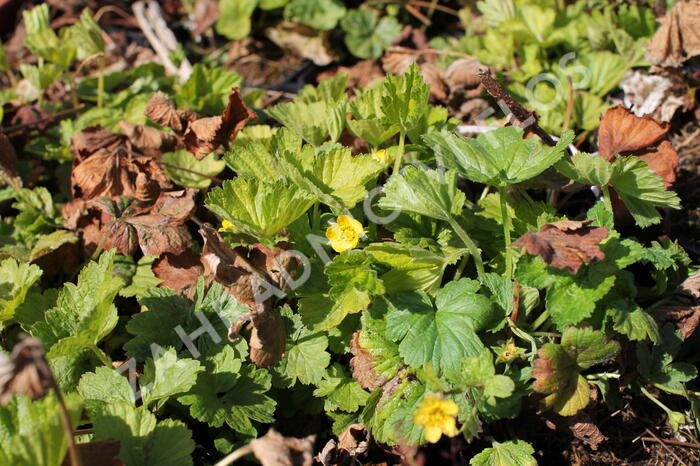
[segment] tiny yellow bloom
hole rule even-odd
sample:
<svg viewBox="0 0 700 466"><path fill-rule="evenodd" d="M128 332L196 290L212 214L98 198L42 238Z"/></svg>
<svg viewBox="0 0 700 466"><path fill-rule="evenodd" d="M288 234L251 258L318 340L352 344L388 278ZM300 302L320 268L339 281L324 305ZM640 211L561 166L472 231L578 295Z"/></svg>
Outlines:
<svg viewBox="0 0 700 466"><path fill-rule="evenodd" d="M374 159L383 164L387 165L391 164L394 160L394 156L390 152L385 149L381 149L371 154Z"/></svg>
<svg viewBox="0 0 700 466"><path fill-rule="evenodd" d="M413 415L413 420L414 424L423 426L425 439L431 443L436 443L441 437L444 434L450 437L456 436L459 432L456 425L456 416L459 410L457 404L451 400L445 400L435 397L427 397Z"/></svg>
<svg viewBox="0 0 700 466"><path fill-rule="evenodd" d="M232 223L227 220L222 220L221 227L217 230L220 232L227 232L234 233L237 231L235 227Z"/></svg>
<svg viewBox="0 0 700 466"><path fill-rule="evenodd" d="M348 215L339 215L335 223L328 227L326 231L326 237L330 240L331 246L336 252L341 252L355 248L359 242L360 238L364 235L364 230L361 223Z"/></svg>

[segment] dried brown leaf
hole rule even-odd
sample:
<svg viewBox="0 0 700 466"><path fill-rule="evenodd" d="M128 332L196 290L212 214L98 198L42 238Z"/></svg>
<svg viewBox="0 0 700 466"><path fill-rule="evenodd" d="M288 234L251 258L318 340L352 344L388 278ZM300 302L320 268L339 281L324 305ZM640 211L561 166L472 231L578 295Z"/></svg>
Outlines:
<svg viewBox="0 0 700 466"><path fill-rule="evenodd" d="M250 351L250 360L258 366L266 368L275 366L283 357L286 343L286 331L283 322L278 314L273 310L254 314L251 319L253 327L249 341Z"/></svg>
<svg viewBox="0 0 700 466"><path fill-rule="evenodd" d="M175 135L149 126L133 124L126 121L120 121L120 128L134 146L143 152L150 150L162 151L163 152L171 151L175 148L177 141Z"/></svg>
<svg viewBox="0 0 700 466"><path fill-rule="evenodd" d="M659 19L660 26L648 45L647 58L656 65L667 67L678 67L690 58L700 55L700 4L694 0L679 0L671 10L663 17Z"/></svg>
<svg viewBox="0 0 700 466"><path fill-rule="evenodd" d="M196 115L190 111L178 111L174 103L170 100L161 92L156 92L148 101L145 111L145 116L155 123L161 126L165 126L170 128L177 134L182 134L186 129L191 121L196 120Z"/></svg>
<svg viewBox="0 0 700 466"><path fill-rule="evenodd" d="M678 154L669 141L662 141L656 149L638 157L645 162L646 164L664 180L664 184L668 187L672 185L676 179L676 170L679 165L679 159Z"/></svg>
<svg viewBox="0 0 700 466"><path fill-rule="evenodd" d="M571 273L575 274L583 263L588 263L594 260L602 260L606 256L597 244L608 236L608 227L589 227L593 220L587 220L582 222L576 221L561 221L543 225L539 232L528 232L513 243L513 246L524 247L528 253L540 256L547 264L560 269L568 268Z"/></svg>
<svg viewBox="0 0 700 466"><path fill-rule="evenodd" d="M455 61L448 67L443 76L452 93L459 91L463 89L468 89L476 87L480 84L480 80L478 73L483 65L478 60L468 59L460 59Z"/></svg>
<svg viewBox="0 0 700 466"><path fill-rule="evenodd" d="M360 342L361 330L357 330L352 337L350 351L353 355L350 361L350 365L353 376L362 388L372 391L382 386L386 381L385 377L380 377L376 374L375 367L375 363L370 352L361 346Z"/></svg>
<svg viewBox="0 0 700 466"><path fill-rule="evenodd" d="M610 162L618 154L636 152L656 143L668 132L669 128L668 124L659 124L650 117L638 117L623 107L615 107L607 111L602 117L598 135L599 154Z"/></svg>
<svg viewBox="0 0 700 466"><path fill-rule="evenodd" d="M179 254L165 253L154 262L152 269L156 277L162 280L161 286L165 286L185 295L191 297L195 291L198 278L203 275L203 268L199 256L190 249L188 249Z"/></svg>
<svg viewBox="0 0 700 466"><path fill-rule="evenodd" d="M265 436L252 440L249 445L253 453L263 466L311 466L313 463L313 445L315 436L310 436L303 438L284 437L273 429L270 429Z"/></svg>
<svg viewBox="0 0 700 466"><path fill-rule="evenodd" d="M16 345L13 349L11 356L0 355L0 405L6 405L14 395L18 394L26 396L34 400L41 398L51 386L52 377L49 370L48 364L45 359L45 352L42 342L36 338L28 337Z"/></svg>

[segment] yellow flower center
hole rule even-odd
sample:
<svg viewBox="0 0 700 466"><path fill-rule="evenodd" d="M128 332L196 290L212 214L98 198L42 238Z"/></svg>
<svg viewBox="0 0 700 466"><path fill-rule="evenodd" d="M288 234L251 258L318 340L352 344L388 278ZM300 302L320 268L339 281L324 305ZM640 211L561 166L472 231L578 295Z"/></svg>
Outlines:
<svg viewBox="0 0 700 466"><path fill-rule="evenodd" d="M459 431L456 425L456 416L459 410L457 404L451 400L444 400L434 397L429 397L424 400L419 408L414 412L413 419L414 424L423 426L425 439L432 443L437 442L443 434L452 437L458 434Z"/></svg>
<svg viewBox="0 0 700 466"><path fill-rule="evenodd" d="M381 163L386 165L390 164L394 161L394 157L391 153L384 149L381 149L377 151L372 153L371 156L376 160Z"/></svg>
<svg viewBox="0 0 700 466"><path fill-rule="evenodd" d="M339 215L335 223L328 227L326 231L326 236L329 240L332 248L337 252L343 252L355 248L359 242L360 238L364 235L364 229L361 223L348 215Z"/></svg>

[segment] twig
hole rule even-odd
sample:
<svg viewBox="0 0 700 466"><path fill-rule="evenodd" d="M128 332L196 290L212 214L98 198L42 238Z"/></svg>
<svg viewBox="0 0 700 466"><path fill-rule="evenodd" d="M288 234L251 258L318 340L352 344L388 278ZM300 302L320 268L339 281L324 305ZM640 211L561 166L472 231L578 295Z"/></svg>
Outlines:
<svg viewBox="0 0 700 466"><path fill-rule="evenodd" d="M145 11L145 1L137 1L132 7L134 14L141 29L162 62L168 73L177 75L180 82L184 82L188 78L192 71L191 65L187 59L184 59L179 68L174 65L169 56L171 51L175 50L177 45L177 41L160 14L158 4L152 1L148 1L148 10Z"/></svg>
<svg viewBox="0 0 700 466"><path fill-rule="evenodd" d="M569 85L569 94L564 121L562 127L562 131L568 130L571 116L573 108L574 98L574 92L573 87L572 80L571 76L567 76L568 81Z"/></svg>
<svg viewBox="0 0 700 466"><path fill-rule="evenodd" d="M412 0L408 3L412 5L433 9L437 10L459 17L459 13L458 11L448 7L434 3L418 0Z"/></svg>
<svg viewBox="0 0 700 466"><path fill-rule="evenodd" d="M28 123L23 123L11 126L5 127L0 127L0 134L5 134L14 132L20 130L22 130L27 127L33 125L56 118L60 118L77 112L83 109L86 105L81 104L76 107L60 111L54 114L43 117Z"/></svg>
<svg viewBox="0 0 700 466"><path fill-rule="evenodd" d="M405 4L404 7L408 12L420 21L425 25L428 26L432 25L432 21L429 18L422 14L418 8L411 4Z"/></svg>
<svg viewBox="0 0 700 466"><path fill-rule="evenodd" d="M669 453L683 466L687 466L687 464L680 459L665 443L665 442L658 438L652 431L647 428L645 428L645 430L650 436L654 438L654 442L658 443Z"/></svg>
<svg viewBox="0 0 700 466"><path fill-rule="evenodd" d="M644 441L659 442L671 445L690 448L696 449L700 449L700 444L685 442L681 441L664 439L660 439L652 437L641 437L641 440Z"/></svg>
<svg viewBox="0 0 700 466"><path fill-rule="evenodd" d="M539 117L536 112L529 110L519 103L515 101L512 97L494 78L488 68L484 67L478 73L479 78L487 91L492 97L505 104L512 114L524 127L532 130L546 144L550 146L555 146L556 144L553 138L543 129L538 124Z"/></svg>
<svg viewBox="0 0 700 466"><path fill-rule="evenodd" d="M217 466L227 466L231 464L241 458L253 452L249 444L241 447L234 451L230 454L214 465Z"/></svg>
<svg viewBox="0 0 700 466"><path fill-rule="evenodd" d="M416 49L412 49L407 47L399 46L392 46L388 48L388 52L403 53L420 55L427 54L450 55L470 59L477 59L473 56L462 52L447 50L442 50L431 48Z"/></svg>

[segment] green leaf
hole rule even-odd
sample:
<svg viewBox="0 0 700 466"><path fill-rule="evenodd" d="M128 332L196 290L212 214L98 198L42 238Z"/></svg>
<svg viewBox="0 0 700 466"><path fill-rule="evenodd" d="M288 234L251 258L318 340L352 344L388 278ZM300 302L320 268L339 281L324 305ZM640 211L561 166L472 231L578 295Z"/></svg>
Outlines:
<svg viewBox="0 0 700 466"><path fill-rule="evenodd" d="M524 441L519 440L515 441L508 441L501 443L494 441L491 448L487 448L475 456L470 461L470 465L475 466L536 466L537 462L533 456L534 450L530 444Z"/></svg>
<svg viewBox="0 0 700 466"><path fill-rule="evenodd" d="M128 379L112 367L103 366L98 368L93 372L88 372L82 376L78 385L77 390L81 397L87 401L96 401L108 404L116 404L123 402L134 405L136 401L134 393Z"/></svg>
<svg viewBox="0 0 700 466"><path fill-rule="evenodd" d="M75 387L82 372L92 365L91 360L97 355L102 362L109 359L97 347L98 343L111 332L117 323L118 317L113 301L124 282L112 273L115 254L113 250L101 254L98 262L91 262L80 271L77 285L67 282L59 293L55 307L45 313L45 322L35 323L32 334L42 339L48 349L47 356L59 384L65 389L71 389Z"/></svg>
<svg viewBox="0 0 700 466"><path fill-rule="evenodd" d="M347 120L346 123L350 131L355 135L366 141L373 147L378 147L396 134L399 130L398 125L388 123L384 117L382 98L386 95L383 87L364 89L350 104L353 116L353 120Z"/></svg>
<svg viewBox="0 0 700 466"><path fill-rule="evenodd" d="M358 383L345 371L342 365L334 363L328 370L313 392L314 396L324 398L324 409L327 411L335 411L339 409L348 412L355 412L366 403L369 393L362 389Z"/></svg>
<svg viewBox="0 0 700 466"><path fill-rule="evenodd" d="M219 159L215 153L211 153L199 161L192 154L183 148L176 151L165 153L162 157L164 162L168 164L164 168L169 178L175 183L183 187L203 189L209 187L212 181L212 177L217 175L225 168L226 164L223 160Z"/></svg>
<svg viewBox="0 0 700 466"><path fill-rule="evenodd" d="M394 294L406 291L421 290L434 295L441 283L445 268L456 260L435 253L418 246L390 242L372 243L363 250L372 255L376 261L391 268L380 277L388 294Z"/></svg>
<svg viewBox="0 0 700 466"><path fill-rule="evenodd" d="M323 102L330 104L337 104L347 101L346 89L349 75L346 73L339 73L334 76L324 79L316 86L309 84L303 87L297 96L296 100L304 103Z"/></svg>
<svg viewBox="0 0 700 466"><path fill-rule="evenodd" d="M456 385L463 389L469 387L475 388L478 393L479 398L491 405L497 405L496 398L503 399L508 397L513 393L515 386L513 380L506 376L502 375L497 375L493 360L493 354L487 350L483 350L480 355L464 360L459 370L448 372L448 378Z"/></svg>
<svg viewBox="0 0 700 466"><path fill-rule="evenodd" d="M325 369L330 364L330 355L327 351L328 339L323 333L310 331L302 325L301 316L293 313L288 307L281 308L281 314L286 323L287 329L287 343L284 357L275 369L283 378L286 386L291 387L297 380L303 384L316 384L324 377Z"/></svg>
<svg viewBox="0 0 700 466"><path fill-rule="evenodd" d="M495 27L505 21L513 19L516 17L516 9L513 0L484 0L476 2L477 9L482 13L484 22L491 27Z"/></svg>
<svg viewBox="0 0 700 466"><path fill-rule="evenodd" d="M20 65L20 71L24 78L36 89L41 92L47 89L53 82L59 78L63 71L60 66L49 63L40 68L35 66L22 63Z"/></svg>
<svg viewBox="0 0 700 466"><path fill-rule="evenodd" d="M600 156L583 153L577 153L568 160L562 160L557 163L556 167L558 171L568 177L581 183L598 186L606 186L610 181L613 171L613 165Z"/></svg>
<svg viewBox="0 0 700 466"><path fill-rule="evenodd" d="M313 200L305 193L295 186L286 186L280 183L274 185L266 184L258 180L248 180L239 177L232 180L227 180L222 187L215 188L210 191L205 202L207 208L224 219L232 223L236 229L242 233L258 240L272 240L275 234L305 213L313 205Z"/></svg>
<svg viewBox="0 0 700 466"><path fill-rule="evenodd" d="M643 378L670 393L683 394L685 390L684 384L697 377L697 368L691 364L683 362L673 362L680 349L682 340L672 324L668 323L663 327L661 334L661 344L654 344L651 349L639 343L636 348L636 354L639 362L638 369L640 374Z"/></svg>
<svg viewBox="0 0 700 466"><path fill-rule="evenodd" d="M626 300L620 300L613 303L606 313L613 321L613 327L615 331L627 336L630 340L637 341L648 339L655 343L659 343L661 338L657 324L653 317L641 308Z"/></svg>
<svg viewBox="0 0 700 466"><path fill-rule="evenodd" d="M243 81L239 74L221 67L208 67L199 63L194 65L192 72L187 81L180 86L174 97L179 108L187 107L196 112L209 116L222 114L226 107L232 88L241 86ZM234 3L248 0L233 0ZM222 13L218 21L227 14Z"/></svg>
<svg viewBox="0 0 700 466"><path fill-rule="evenodd" d="M156 416L147 410L145 406L138 407L122 402L103 405L93 410L92 415L94 434L94 440L114 439L120 441L120 450L118 458L130 466L188 466L193 465L191 455L194 451L195 445L191 433L184 423L170 419L157 421Z"/></svg>
<svg viewBox="0 0 700 466"><path fill-rule="evenodd" d="M380 295L384 293L384 287L376 272L372 267L373 262L372 257L365 252L357 250L344 253L337 256L325 266L324 270L331 286L328 292L321 296L315 296L304 298L299 302L299 312L302 316L305 325L314 331L331 329L339 325L347 315L359 312L369 306L371 295Z"/></svg>
<svg viewBox="0 0 700 466"><path fill-rule="evenodd" d="M4 323L13 318L17 309L24 301L30 288L33 286L42 275L42 270L37 266L19 262L12 258L4 259L0 264L0 329L4 328Z"/></svg>
<svg viewBox="0 0 700 466"><path fill-rule="evenodd" d="M395 75L387 75L384 87L385 93L382 97L382 102L384 117L390 125L397 125L404 133L408 133L425 123L427 117L428 107L429 87L424 81L418 66L414 62L405 74L399 76Z"/></svg>
<svg viewBox="0 0 700 466"><path fill-rule="evenodd" d="M65 245L78 243L79 237L73 232L65 230L57 230L46 235L42 235L37 241L32 248L30 258L30 262L35 262L40 258L56 250Z"/></svg>
<svg viewBox="0 0 700 466"><path fill-rule="evenodd" d="M435 151L436 158L448 168L455 169L470 180L499 187L503 187L530 179L540 174L561 159L567 146L573 141L574 134L571 130L563 134L555 147L544 146L534 138L523 139L523 129L511 126L484 133L475 139L466 137L445 131L429 134L423 137L425 143Z"/></svg>
<svg viewBox="0 0 700 466"><path fill-rule="evenodd" d="M101 33L101 29L94 19L89 9L85 8L82 13L79 20L70 28L69 33L70 38L77 51L77 58L82 61L105 50L105 44Z"/></svg>
<svg viewBox="0 0 700 466"><path fill-rule="evenodd" d="M173 347L178 350L182 347L183 343L175 331L163 331L164 328L173 329L180 325L185 327L192 315L191 306L187 299L176 294L168 288L154 288L138 298L140 304L144 310L132 316L126 325L126 330L135 337L125 343L123 348L128 356L140 361L145 361L147 357L152 356L150 344L154 344L164 347Z"/></svg>
<svg viewBox="0 0 700 466"><path fill-rule="evenodd" d="M341 25L346 34L345 39L345 43L352 54L360 58L379 58L383 53L391 44L394 39L400 34L402 27L395 18L388 16L377 22L377 17L373 10L364 7L349 11L341 20Z"/></svg>
<svg viewBox="0 0 700 466"><path fill-rule="evenodd" d="M396 375L403 365L403 362L399 353L398 345L389 339L386 331L387 325L385 316L388 311L388 301L384 299L379 299L365 312L362 313L361 318L362 329L359 335L359 346L371 354L374 365L374 371L378 378L385 380L389 380Z"/></svg>
<svg viewBox="0 0 700 466"><path fill-rule="evenodd" d="M199 361L186 358L178 358L174 349L170 348L156 359L147 359L140 381L143 393L143 404L147 406L156 401L160 405L171 396L186 392L195 384L198 372L202 370Z"/></svg>
<svg viewBox="0 0 700 466"><path fill-rule="evenodd" d="M439 312L443 312L455 315L465 314L469 324L470 328L477 332L483 330L493 319L494 315L494 311L490 301L486 296L477 294L480 288L479 282L465 278L456 281L450 282L437 292L436 299L436 305Z"/></svg>
<svg viewBox="0 0 700 466"><path fill-rule="evenodd" d="M331 142L336 142L344 130L347 105L345 100L334 102L319 101L307 102L297 100L293 102L279 104L265 110L269 116L273 118L314 146L318 147L329 138Z"/></svg>
<svg viewBox="0 0 700 466"><path fill-rule="evenodd" d="M613 173L610 183L616 190L634 218L638 226L644 227L661 222L661 217L655 207L666 207L680 210L680 200L675 193L666 189L662 179L648 167L646 163L634 156L619 158L613 165Z"/></svg>
<svg viewBox="0 0 700 466"><path fill-rule="evenodd" d="M430 362L440 372L457 369L464 358L478 355L484 348L474 329L473 315L483 314L491 305L487 298L475 294L460 306L451 306L435 311L429 297L423 292L417 292L401 294L391 301L387 318L387 336L394 341L399 343L399 353L408 365L418 368Z"/></svg>
<svg viewBox="0 0 700 466"><path fill-rule="evenodd" d="M456 188L457 176L456 171L441 172L437 170L425 170L412 166L407 166L402 173L392 175L384 186L385 197L379 199L379 206L388 210L396 210L415 213L442 220L448 221L461 212L465 201L465 194Z"/></svg>
<svg viewBox="0 0 700 466"><path fill-rule="evenodd" d="M409 445L417 445L424 442L423 433L423 427L415 424L411 421L413 414L419 407L422 401L428 393L427 386L417 381L405 378L397 379L395 384L387 388L387 393L382 389L376 390L370 397L362 413L362 421L372 432L374 438L380 442L402 443Z"/></svg>
<svg viewBox="0 0 700 466"><path fill-rule="evenodd" d="M251 28L251 17L258 0L219 0L219 10L221 13L217 19L215 27L216 32L232 40L242 39L249 35Z"/></svg>
<svg viewBox="0 0 700 466"><path fill-rule="evenodd" d="M16 466L62 466L68 450L68 443L65 433L65 429L61 420L60 408L54 394L50 393L43 398L33 401L23 395L14 395L6 406L0 406L0 464ZM74 395L65 395L65 400L72 426L76 427L81 416L82 407L78 397Z"/></svg>
<svg viewBox="0 0 700 466"><path fill-rule="evenodd" d="M133 274L129 278L129 285L119 291L119 295L123 297L139 297L144 295L150 290L157 288L159 284L164 281L154 275L152 268L154 263L158 258L154 256L142 256L134 266Z"/></svg>
<svg viewBox="0 0 700 466"><path fill-rule="evenodd" d="M337 23L346 14L346 9L340 1L336 0L291 0L286 6L284 12L284 16L286 20L306 25L318 30L330 30L336 27Z"/></svg>

